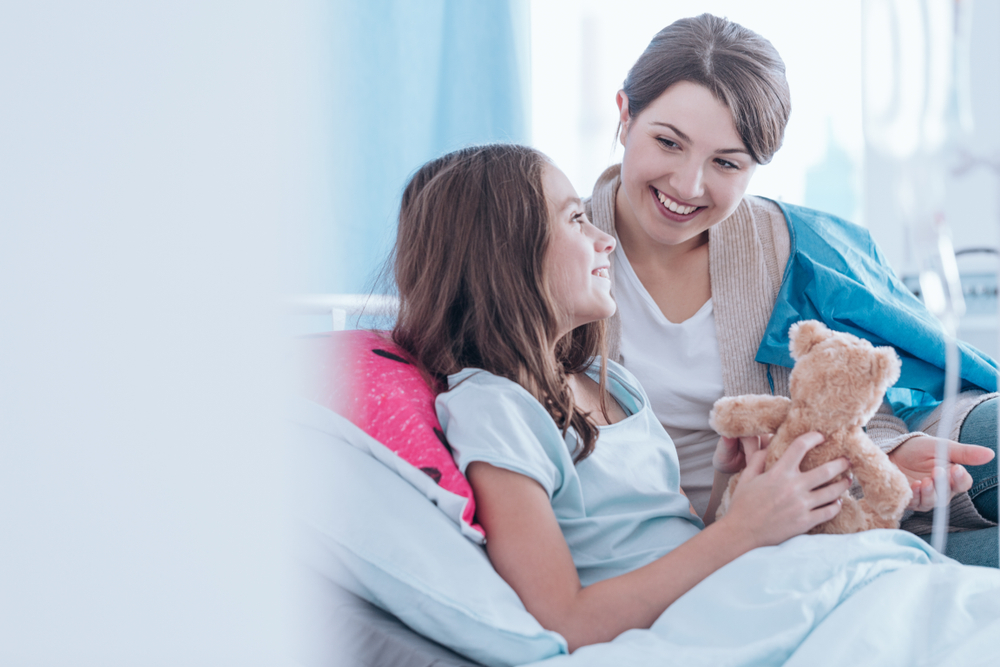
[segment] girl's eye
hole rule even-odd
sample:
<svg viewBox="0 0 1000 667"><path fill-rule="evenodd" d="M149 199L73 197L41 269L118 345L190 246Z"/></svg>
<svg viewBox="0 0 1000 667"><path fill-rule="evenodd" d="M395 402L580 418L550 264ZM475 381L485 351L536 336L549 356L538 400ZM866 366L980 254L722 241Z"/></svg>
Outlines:
<svg viewBox="0 0 1000 667"><path fill-rule="evenodd" d="M660 137L656 139L660 144L667 148L676 148L680 146L677 143L667 138Z"/></svg>
<svg viewBox="0 0 1000 667"><path fill-rule="evenodd" d="M730 170L737 170L740 168L738 164L722 159L717 159L715 162L725 169Z"/></svg>
<svg viewBox="0 0 1000 667"><path fill-rule="evenodd" d="M586 217L583 211L572 216L571 221L582 225L586 221Z"/></svg>

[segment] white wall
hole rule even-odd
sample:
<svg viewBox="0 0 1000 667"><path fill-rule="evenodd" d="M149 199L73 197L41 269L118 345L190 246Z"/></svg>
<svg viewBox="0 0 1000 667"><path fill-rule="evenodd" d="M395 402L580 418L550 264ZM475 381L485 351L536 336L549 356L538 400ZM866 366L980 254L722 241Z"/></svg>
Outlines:
<svg viewBox="0 0 1000 667"><path fill-rule="evenodd" d="M205 0L53 2L12 0L0 8L0 360L0 665L288 665L284 550L288 547L283 506L280 407L284 389L281 306L285 286L298 278L289 256L300 252L299 225L333 218L325 203L330 141L324 3Z"/></svg>

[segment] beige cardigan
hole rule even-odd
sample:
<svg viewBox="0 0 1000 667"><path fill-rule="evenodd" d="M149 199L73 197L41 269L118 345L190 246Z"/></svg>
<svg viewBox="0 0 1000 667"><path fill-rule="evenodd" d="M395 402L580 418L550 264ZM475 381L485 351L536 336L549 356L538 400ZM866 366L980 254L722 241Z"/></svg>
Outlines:
<svg viewBox="0 0 1000 667"><path fill-rule="evenodd" d="M724 395L759 394L789 395L789 368L755 362L755 356L771 315L790 251L790 239L786 220L778 206L769 200L746 196L730 217L709 229L709 270L714 313L722 367ZM593 223L607 233L617 236L615 229L615 203L620 180L620 165L613 165L598 178L591 198L585 202L587 213ZM866 431L874 443L888 453L910 438L922 434L909 432L904 422L894 415L888 403L884 405L866 426ZM952 505L952 525L968 528L990 525L976 522L983 521L972 505L967 494L961 494ZM994 395L970 392L960 397L951 439L956 440L965 417L976 405ZM617 312L609 321L609 357L620 361L621 319ZM913 515L905 527L922 534L924 521L918 527L912 522L922 517L924 513ZM924 423L925 427L937 422L933 413ZM612 262L611 272L612 286L615 280L615 267ZM768 370L774 383L773 393L768 378Z"/></svg>

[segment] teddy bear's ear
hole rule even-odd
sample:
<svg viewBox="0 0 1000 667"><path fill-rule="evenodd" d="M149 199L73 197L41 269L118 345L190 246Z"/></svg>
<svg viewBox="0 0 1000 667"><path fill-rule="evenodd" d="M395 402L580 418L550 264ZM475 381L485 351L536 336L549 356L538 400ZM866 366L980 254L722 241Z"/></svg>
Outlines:
<svg viewBox="0 0 1000 667"><path fill-rule="evenodd" d="M809 352L813 346L827 339L832 333L825 325L815 320L804 320L791 325L789 332L791 357L797 360Z"/></svg>
<svg viewBox="0 0 1000 667"><path fill-rule="evenodd" d="M890 387L895 384L900 375L901 367L901 362L893 347L884 346L875 348L875 355L872 361L872 366L878 377L882 379L886 387Z"/></svg>

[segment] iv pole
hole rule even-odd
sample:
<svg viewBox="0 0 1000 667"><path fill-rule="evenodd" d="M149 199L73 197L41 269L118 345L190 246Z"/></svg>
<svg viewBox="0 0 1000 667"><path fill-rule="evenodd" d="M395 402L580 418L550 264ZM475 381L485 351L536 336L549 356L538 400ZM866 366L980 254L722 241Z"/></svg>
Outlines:
<svg viewBox="0 0 1000 667"><path fill-rule="evenodd" d="M968 101L968 39L971 2L967 0L866 0L864 5L866 34L864 39L865 85L864 108L866 141L879 153L898 161L902 167L894 200L904 220L911 261L919 272L920 292L927 308L939 320L946 342L945 390L937 436L935 468L935 504L931 545L942 554L946 548L950 497L947 444L954 422L954 405L959 386L959 359L956 341L959 321L966 310L950 230L944 214L944 183L949 173L948 164L958 160L954 149L962 133L971 130L971 113Z"/></svg>

